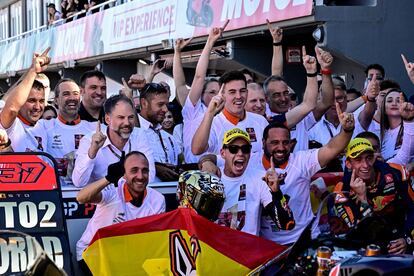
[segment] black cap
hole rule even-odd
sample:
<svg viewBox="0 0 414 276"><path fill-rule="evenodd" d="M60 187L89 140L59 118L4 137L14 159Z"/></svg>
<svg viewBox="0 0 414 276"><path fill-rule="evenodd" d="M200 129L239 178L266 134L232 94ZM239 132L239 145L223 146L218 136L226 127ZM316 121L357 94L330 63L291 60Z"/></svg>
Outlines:
<svg viewBox="0 0 414 276"><path fill-rule="evenodd" d="M53 3L49 3L48 5L47 3L47 8L52 7L52 8L56 8L55 4Z"/></svg>

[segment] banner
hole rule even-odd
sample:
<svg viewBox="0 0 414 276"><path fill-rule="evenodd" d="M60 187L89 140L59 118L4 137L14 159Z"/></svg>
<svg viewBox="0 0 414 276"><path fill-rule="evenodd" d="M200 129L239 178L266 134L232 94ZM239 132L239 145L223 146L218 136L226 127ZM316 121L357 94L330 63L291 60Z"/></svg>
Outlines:
<svg viewBox="0 0 414 276"><path fill-rule="evenodd" d="M83 252L83 257L94 275L241 275L245 275L262 264L281 253L285 247L264 239L248 234L215 224L196 214L192 209L180 208L175 211L108 226L97 231L88 248Z"/></svg>
<svg viewBox="0 0 414 276"><path fill-rule="evenodd" d="M0 46L0 51L4 53L0 62L0 73L21 70L30 67L34 51L40 53L49 46L53 47L50 53L52 64L56 63L86 58L160 44L162 40L194 37L207 35L210 28L223 25L226 20L231 20L225 31L247 28L265 24L267 19L273 22L312 15L313 0L180 0L142 0L140 1L133 1L69 22Z"/></svg>
<svg viewBox="0 0 414 276"><path fill-rule="evenodd" d="M58 267L62 268L70 275L71 269L69 246L60 188L54 163L50 156L42 153L14 153L12 154L2 154L0 161L0 230L12 230L22 232L36 238L39 243ZM23 253L30 249L25 247L25 243L19 244L8 243L6 239L0 239L0 275L24 272L33 254Z"/></svg>

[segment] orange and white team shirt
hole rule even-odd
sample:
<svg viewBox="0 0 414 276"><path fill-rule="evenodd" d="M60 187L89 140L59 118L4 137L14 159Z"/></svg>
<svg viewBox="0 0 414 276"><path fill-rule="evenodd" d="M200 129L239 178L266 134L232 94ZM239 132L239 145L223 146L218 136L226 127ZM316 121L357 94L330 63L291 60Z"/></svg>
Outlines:
<svg viewBox="0 0 414 276"><path fill-rule="evenodd" d="M91 241L97 230L103 227L122 222L153 215L164 213L166 208L165 197L157 191L149 187L146 188L145 195L141 206L137 207L130 202L132 198L127 188L127 185L124 178L121 178L118 183L118 187L111 185L109 189L105 189L101 191L102 195L102 200L97 205L96 211L90 220L82 236L76 245L76 251L77 261L82 260L82 254Z"/></svg>
<svg viewBox="0 0 414 276"><path fill-rule="evenodd" d="M246 112L244 119L240 121L236 118L227 113L224 109L224 111L215 116L213 120L208 141L208 148L207 152L217 154L219 154L222 146L223 137L225 132L231 129L235 128L239 128L245 130L249 134L251 142L252 148L252 153L258 152L262 152L262 142L263 132L265 128L268 124L268 122L263 116L250 112Z"/></svg>

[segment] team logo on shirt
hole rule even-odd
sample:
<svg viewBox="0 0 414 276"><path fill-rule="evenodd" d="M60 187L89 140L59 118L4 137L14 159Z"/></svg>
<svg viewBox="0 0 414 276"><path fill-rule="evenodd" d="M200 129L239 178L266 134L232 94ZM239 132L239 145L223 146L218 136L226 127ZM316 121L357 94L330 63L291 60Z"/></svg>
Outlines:
<svg viewBox="0 0 414 276"><path fill-rule="evenodd" d="M38 144L37 149L40 151L44 151L42 144L42 137L36 136L35 137L35 138Z"/></svg>
<svg viewBox="0 0 414 276"><path fill-rule="evenodd" d="M239 201L247 199L246 198L246 184L241 184L240 186L239 199L238 199Z"/></svg>
<svg viewBox="0 0 414 276"><path fill-rule="evenodd" d="M63 143L61 137L61 135L59 134L52 136L52 145L51 147L55 149L63 149Z"/></svg>
<svg viewBox="0 0 414 276"><path fill-rule="evenodd" d="M85 135L81 134L76 134L74 135L75 149L78 149L80 141L83 137Z"/></svg>
<svg viewBox="0 0 414 276"><path fill-rule="evenodd" d="M257 140L256 134L254 128L246 128L246 132L247 132L251 141L252 142L256 142Z"/></svg>

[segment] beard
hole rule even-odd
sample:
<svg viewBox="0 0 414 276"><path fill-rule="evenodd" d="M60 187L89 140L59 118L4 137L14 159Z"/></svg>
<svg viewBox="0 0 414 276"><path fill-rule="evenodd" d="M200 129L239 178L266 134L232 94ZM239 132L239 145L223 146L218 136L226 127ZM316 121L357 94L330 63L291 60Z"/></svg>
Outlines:
<svg viewBox="0 0 414 276"><path fill-rule="evenodd" d="M129 132L121 131L122 128L126 128L124 127L120 127L117 129L116 129L112 127L111 126L111 130L115 132L118 136L125 140L129 139L130 136L132 132L132 127L131 127Z"/></svg>

